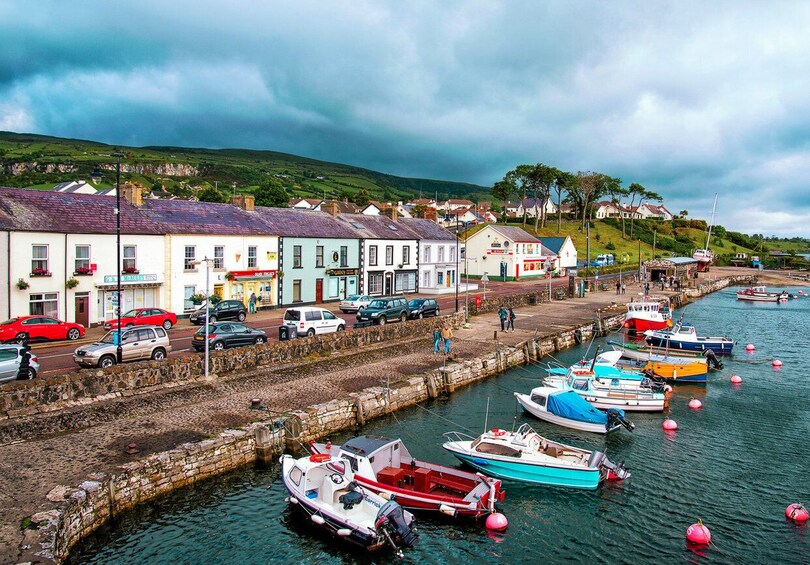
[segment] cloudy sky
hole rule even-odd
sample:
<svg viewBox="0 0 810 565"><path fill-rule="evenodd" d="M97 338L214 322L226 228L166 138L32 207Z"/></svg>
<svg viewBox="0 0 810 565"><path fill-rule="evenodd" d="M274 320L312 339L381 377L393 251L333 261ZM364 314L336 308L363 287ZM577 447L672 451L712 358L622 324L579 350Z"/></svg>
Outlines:
<svg viewBox="0 0 810 565"><path fill-rule="evenodd" d="M166 145L268 149L361 166L398 175L491 184L516 164L540 162L570 171L593 170L640 184L663 195L668 209L708 219L714 192L719 193L718 224L748 233L810 236L810 4L798 2L643 2L389 1L335 0L281 2L234 0L52 1L0 0L0 130L31 132L130 145Z"/></svg>

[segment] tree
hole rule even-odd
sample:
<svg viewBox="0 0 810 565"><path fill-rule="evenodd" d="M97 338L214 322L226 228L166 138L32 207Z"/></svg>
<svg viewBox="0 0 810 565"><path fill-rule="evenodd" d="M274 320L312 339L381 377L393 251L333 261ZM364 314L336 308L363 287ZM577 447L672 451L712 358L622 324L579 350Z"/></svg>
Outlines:
<svg viewBox="0 0 810 565"><path fill-rule="evenodd" d="M609 181L616 180L603 174L594 172L583 172L581 171L576 174L576 181L569 191L570 198L576 207L580 215L581 221L580 230L584 230L586 221L590 215L593 203L606 191Z"/></svg>
<svg viewBox="0 0 810 565"><path fill-rule="evenodd" d="M420 204L413 207L410 212L414 218L425 218L427 208L424 204Z"/></svg>
<svg viewBox="0 0 810 565"><path fill-rule="evenodd" d="M255 204L259 206L274 207L284 208L289 206L289 195L281 182L277 178L271 177L263 181L254 193L255 200Z"/></svg>
<svg viewBox="0 0 810 565"><path fill-rule="evenodd" d="M500 180L495 183L492 189L492 194L495 199L502 201L506 203L514 192L515 188L513 185L505 180ZM504 210L502 216L506 219L506 211L504 205Z"/></svg>
<svg viewBox="0 0 810 565"><path fill-rule="evenodd" d="M629 189L624 189L621 185L621 179L611 177L607 177L606 181L605 190L612 204L616 207L619 212L622 223L622 238L626 239L625 226L625 215L623 206L621 202L622 198L628 196L630 192Z"/></svg>
<svg viewBox="0 0 810 565"><path fill-rule="evenodd" d="M688 216L688 210L682 210L679 212L679 216L682 218L684 218Z"/></svg>
<svg viewBox="0 0 810 565"><path fill-rule="evenodd" d="M371 199L371 197L367 189L361 188L352 196L351 201L355 204L361 207L364 207L368 205Z"/></svg>
<svg viewBox="0 0 810 565"><path fill-rule="evenodd" d="M551 187L555 182L559 171L553 167L539 163L534 165L530 174L530 185L534 191L535 227L535 233L538 233L538 223L545 227L547 204L551 197ZM538 202L540 203L539 209Z"/></svg>
<svg viewBox="0 0 810 565"><path fill-rule="evenodd" d="M576 181L576 177L568 172L562 171L558 171L558 174L554 184L554 189L557 195L558 233L561 233L562 208L563 198L562 193L566 192L570 194L571 187L575 185Z"/></svg>
<svg viewBox="0 0 810 565"><path fill-rule="evenodd" d="M206 187L198 193L197 197L199 201L203 202L207 202L222 203L226 202L226 197L216 189L213 187Z"/></svg>

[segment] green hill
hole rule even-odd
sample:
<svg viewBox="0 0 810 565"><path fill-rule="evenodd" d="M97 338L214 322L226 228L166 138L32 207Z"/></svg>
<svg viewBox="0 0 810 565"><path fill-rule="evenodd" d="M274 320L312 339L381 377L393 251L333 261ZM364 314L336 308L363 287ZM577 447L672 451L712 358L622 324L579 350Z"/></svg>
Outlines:
<svg viewBox="0 0 810 565"><path fill-rule="evenodd" d="M452 197L476 199L489 198L489 188L468 183L400 177L353 166L327 162L279 152L239 149L214 149L171 147L135 147L115 146L89 141L7 132L0 132L0 186L48 188L59 182L88 178L100 168L104 174L103 185L114 183L115 175L110 168L117 160L112 154L118 150L124 154L122 161L122 180L138 181L147 186L160 185L171 192L188 195L197 187L215 186L224 191L249 192L270 176L277 176L293 195L332 198L351 194L365 187L374 199L405 200L420 196L446 198Z"/></svg>

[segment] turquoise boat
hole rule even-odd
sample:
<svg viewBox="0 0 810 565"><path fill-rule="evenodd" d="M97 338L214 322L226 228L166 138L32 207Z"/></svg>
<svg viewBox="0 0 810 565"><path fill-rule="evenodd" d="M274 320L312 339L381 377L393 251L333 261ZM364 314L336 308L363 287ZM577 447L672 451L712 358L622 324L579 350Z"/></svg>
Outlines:
<svg viewBox="0 0 810 565"><path fill-rule="evenodd" d="M515 433L500 429L489 430L477 438L458 432L449 432L443 435L448 439L442 446L463 462L490 476L510 480L553 486L591 490L596 489L602 481L608 478L622 480L630 476L629 472L621 465L612 464L602 452L590 451L549 440L538 434L527 424L523 424Z"/></svg>

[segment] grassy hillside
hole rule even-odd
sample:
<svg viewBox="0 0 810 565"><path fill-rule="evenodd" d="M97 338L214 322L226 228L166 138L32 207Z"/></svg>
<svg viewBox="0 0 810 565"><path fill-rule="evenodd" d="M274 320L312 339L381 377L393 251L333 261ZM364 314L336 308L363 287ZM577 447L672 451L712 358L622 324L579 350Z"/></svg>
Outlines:
<svg viewBox="0 0 810 565"><path fill-rule="evenodd" d="M427 196L475 198L488 195L489 188L466 183L399 177L357 167L327 162L278 152L235 149L218 150L174 147L116 147L96 142L0 131L0 186L49 187L59 182L88 178L98 165L115 163L114 151L119 150L125 154L123 162L130 167L139 166L148 172L123 172L123 180L135 180L149 186L158 184L175 193L191 192L192 187L216 186L225 192L249 192L269 176L278 175L291 193L298 196L334 198L345 193L351 194L362 188L368 190L374 199L405 200L422 195ZM196 170L196 174L167 176L147 171L165 163L188 165ZM11 174L14 164L38 164L31 170ZM68 172L46 171L48 165L68 167ZM115 182L113 176L105 170L105 183Z"/></svg>

